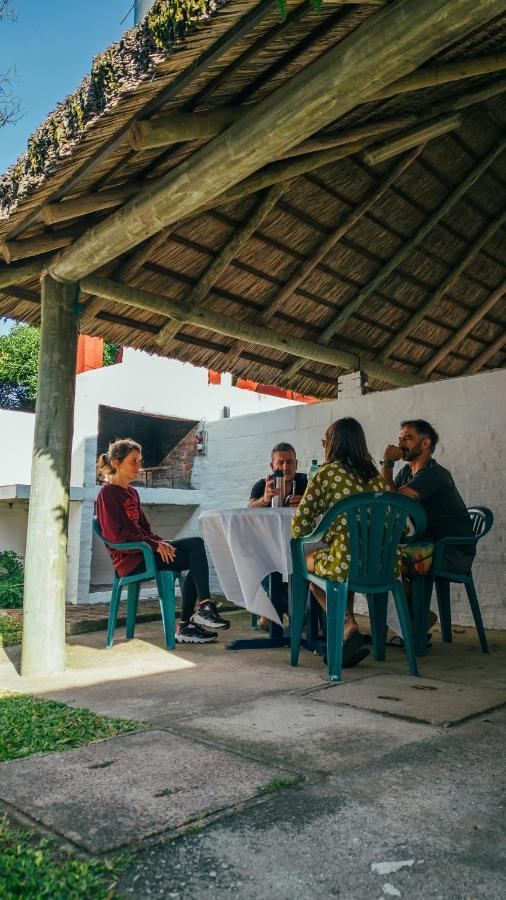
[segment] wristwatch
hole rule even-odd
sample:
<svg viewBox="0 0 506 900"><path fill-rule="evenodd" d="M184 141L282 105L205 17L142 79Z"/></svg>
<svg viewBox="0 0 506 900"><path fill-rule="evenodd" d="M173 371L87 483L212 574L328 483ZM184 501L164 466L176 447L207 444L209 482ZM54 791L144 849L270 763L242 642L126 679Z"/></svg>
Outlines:
<svg viewBox="0 0 506 900"><path fill-rule="evenodd" d="M395 465L395 461L390 459L386 459L384 460L380 460L380 465L385 468L389 469L393 469Z"/></svg>

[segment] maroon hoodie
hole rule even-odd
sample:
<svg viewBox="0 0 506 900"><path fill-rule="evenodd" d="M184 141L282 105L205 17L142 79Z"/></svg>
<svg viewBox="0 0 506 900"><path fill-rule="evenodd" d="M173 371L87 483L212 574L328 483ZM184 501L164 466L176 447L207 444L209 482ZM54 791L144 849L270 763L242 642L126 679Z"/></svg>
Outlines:
<svg viewBox="0 0 506 900"><path fill-rule="evenodd" d="M139 542L143 541L147 543L156 551L158 543L164 539L152 532L148 521L142 510L138 493L135 489L129 486L125 488L118 485L107 483L102 488L97 498L96 505L96 513L102 534L105 539L113 543ZM144 559L142 551L138 550L130 550L124 551L108 548L116 573L120 577L130 574Z"/></svg>

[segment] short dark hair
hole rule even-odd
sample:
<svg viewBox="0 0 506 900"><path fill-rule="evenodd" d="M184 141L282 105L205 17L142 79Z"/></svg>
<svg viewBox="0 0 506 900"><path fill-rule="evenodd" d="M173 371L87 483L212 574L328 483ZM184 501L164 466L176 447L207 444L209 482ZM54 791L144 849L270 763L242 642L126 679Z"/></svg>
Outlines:
<svg viewBox="0 0 506 900"><path fill-rule="evenodd" d="M273 459L275 454L279 452L292 452L296 458L296 452L294 447L290 444L286 442L280 442L273 447L271 453L271 462Z"/></svg>
<svg viewBox="0 0 506 900"><path fill-rule="evenodd" d="M431 442L430 452L433 453L439 440L439 434L431 424L425 420L421 419L416 419L412 420L406 420L401 422L401 428L408 427L414 428L421 438L429 438Z"/></svg>

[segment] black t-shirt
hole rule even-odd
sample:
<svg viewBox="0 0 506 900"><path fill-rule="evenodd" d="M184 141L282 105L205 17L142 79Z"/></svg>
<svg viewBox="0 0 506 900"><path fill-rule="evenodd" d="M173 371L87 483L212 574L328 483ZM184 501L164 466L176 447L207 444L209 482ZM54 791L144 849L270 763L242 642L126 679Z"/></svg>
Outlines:
<svg viewBox="0 0 506 900"><path fill-rule="evenodd" d="M427 515L427 527L424 538L433 541L450 536L472 536L472 523L464 502L456 487L451 473L432 458L424 467L413 475L409 464L405 465L396 476L394 480L396 488L407 486L416 491Z"/></svg>
<svg viewBox="0 0 506 900"><path fill-rule="evenodd" d="M297 473L296 472L292 489L292 494L299 495L303 495L307 486L307 475L303 473ZM266 479L262 478L253 485L250 495L250 499L258 500L263 497L265 491Z"/></svg>

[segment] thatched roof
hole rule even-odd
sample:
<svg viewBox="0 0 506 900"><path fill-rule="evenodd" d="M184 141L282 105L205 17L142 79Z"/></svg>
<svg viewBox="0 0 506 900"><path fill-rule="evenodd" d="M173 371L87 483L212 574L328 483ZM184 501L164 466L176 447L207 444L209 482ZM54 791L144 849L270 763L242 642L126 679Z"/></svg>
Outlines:
<svg viewBox="0 0 506 900"><path fill-rule="evenodd" d="M492 59L488 72L373 99L361 104L311 138L323 147L342 139L348 149L342 159L320 156L321 164L294 177L199 301L204 309L251 323L262 322L274 331L353 352L367 372L370 359L385 359L393 370L417 377L447 377L505 364L506 304L500 289L506 277L505 207L506 191L506 154L500 144L506 125L506 78L501 75L506 29L504 13L425 63L420 72L483 58ZM117 207L127 196L164 175L202 147L209 137L140 151L131 148L131 124L172 112L190 112L256 104L358 28L382 7L381 0L358 3L324 3L319 15L308 2L289 1L287 19L280 23L277 3L254 0L156 3L147 19L94 61L91 76L43 123L30 140L27 152L0 180L0 239L7 262L0 267L0 315L37 324L41 315L37 264L111 213L114 206L46 225L42 211L97 192L119 188ZM102 267L99 274L177 301L189 300L212 262L265 199L265 189L232 200L221 196L215 206L167 228L164 235ZM162 351L168 356L319 396L333 396L341 367L303 359L299 363L285 351L236 340L199 325L184 323ZM157 336L168 318L130 305L83 296L82 332L159 354ZM375 162L366 153L425 122L459 115L447 133L426 141L419 153L411 151ZM488 157L476 179L437 222L420 236L420 228ZM307 275L300 269L339 225L342 233ZM8 285L8 271L33 262L35 274ZM359 208L383 183L383 190L361 216ZM310 159L294 147L290 163ZM325 330L339 316L334 336L325 339ZM379 390L389 384L378 376L370 381ZM395 177L388 187L383 182L394 169ZM294 286L276 302L286 283ZM352 140L360 132L366 143ZM316 143L301 147L311 153Z"/></svg>

